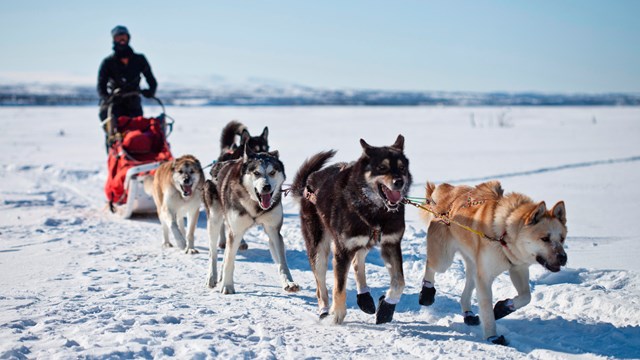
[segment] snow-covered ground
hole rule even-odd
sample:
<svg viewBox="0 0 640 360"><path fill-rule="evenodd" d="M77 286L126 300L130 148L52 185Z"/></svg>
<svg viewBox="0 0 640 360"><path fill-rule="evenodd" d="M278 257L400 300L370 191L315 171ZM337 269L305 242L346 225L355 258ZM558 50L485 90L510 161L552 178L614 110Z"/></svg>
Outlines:
<svg viewBox="0 0 640 360"><path fill-rule="evenodd" d="M301 285L301 292L288 295L281 290L264 234L256 227L246 237L251 249L238 255L235 278L237 295L222 295L205 287L208 244L203 213L196 234L197 256L161 247L160 228L155 217L124 221L106 212L102 187L106 176L106 159L95 107L3 107L0 114L0 358L318 358L478 358L495 359L640 358L640 144L640 108L581 108L293 107L171 107L167 112L177 120L170 142L175 156L191 152L206 164L218 156L220 130L231 118L240 120L256 133L268 124L272 148L280 151L290 181L303 159L321 150L338 149L336 161L352 161L362 152L358 140L362 137L374 145L389 145L402 132L414 180L412 195L421 197L426 180L473 184L488 179L499 178L505 190L522 192L551 204L564 199L568 212L567 267L554 275L537 265L531 268L533 296L531 304L498 322L498 332L510 339L510 347L486 344L479 328L463 324L458 303L464 281L462 262L458 259L446 274L439 275L437 301L431 308L420 307L418 298L425 259L425 227L418 219L416 209L407 209L407 229L403 241L404 267L407 286L392 323L375 326L374 317L358 311L352 273L348 285L346 322L341 327L319 322L316 317L315 283L307 261L296 204L286 198L283 234L293 278ZM368 257L367 275L375 299L386 290L389 278L376 249ZM507 275L501 275L493 286L496 300L515 295ZM157 114L159 108L147 108L147 114Z"/></svg>

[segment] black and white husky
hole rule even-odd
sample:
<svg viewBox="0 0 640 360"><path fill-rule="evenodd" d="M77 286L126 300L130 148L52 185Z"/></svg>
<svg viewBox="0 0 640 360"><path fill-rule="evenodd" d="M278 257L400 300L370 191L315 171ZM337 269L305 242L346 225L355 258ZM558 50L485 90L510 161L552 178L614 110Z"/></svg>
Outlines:
<svg viewBox="0 0 640 360"><path fill-rule="evenodd" d="M260 136L251 136L246 125L232 119L224 128L221 133L220 144L220 154L217 160L219 162L238 159L244 155L244 148L247 147L252 151L257 153L269 151L268 136L268 127L265 126ZM218 242L218 247L223 250L226 245L225 230L223 225ZM238 249L242 251L248 249L248 245L243 238ZM239 143L235 142L239 136Z"/></svg>
<svg viewBox="0 0 640 360"><path fill-rule="evenodd" d="M286 261L284 243L280 232L283 222L283 208L281 202L281 188L285 178L284 166L278 157L278 152L255 153L246 146L242 158L217 163L211 170L212 180L207 180L204 187L204 200L208 222L207 226L210 242L210 263L206 284L210 288L215 287L217 278L217 241L224 221L227 231L226 243L220 280L222 284L221 289L222 294L235 294L233 276L235 258L242 238L247 229L256 224L262 225L269 238L269 249L277 266L283 289L289 292L299 291L299 286L293 281Z"/></svg>
<svg viewBox="0 0 640 360"><path fill-rule="evenodd" d="M316 279L319 314L322 319L329 314L326 276L330 249L333 253L334 285L331 311L337 324L343 323L346 313L346 282L349 269L353 263L358 293L357 302L361 310L370 314L376 313L376 323L390 322L405 285L402 266L401 241L405 228L403 199L407 195L411 182L408 160L403 153L404 137L399 135L394 144L388 147L373 147L360 139L363 153L357 161L349 164L339 163L323 168L326 162L334 155L335 151L322 152L306 160L297 173L292 186L293 195L301 201L301 224L311 268ZM390 289L380 298L377 311L365 279L365 259L369 249L380 244L382 258L390 275Z"/></svg>

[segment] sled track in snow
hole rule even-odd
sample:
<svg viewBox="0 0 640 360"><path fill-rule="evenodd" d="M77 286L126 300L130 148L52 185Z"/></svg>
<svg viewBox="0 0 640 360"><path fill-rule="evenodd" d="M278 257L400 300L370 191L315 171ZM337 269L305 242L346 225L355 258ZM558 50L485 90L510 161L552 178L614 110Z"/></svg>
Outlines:
<svg viewBox="0 0 640 360"><path fill-rule="evenodd" d="M455 179L440 181L436 181L436 183L448 183L453 184L458 183L477 182L505 178L534 175L551 172L580 168L590 167L602 165L607 165L640 161L640 156L633 156L631 157L592 161L569 164L561 165L552 167L548 167L525 171L499 174L487 176L471 178Z"/></svg>

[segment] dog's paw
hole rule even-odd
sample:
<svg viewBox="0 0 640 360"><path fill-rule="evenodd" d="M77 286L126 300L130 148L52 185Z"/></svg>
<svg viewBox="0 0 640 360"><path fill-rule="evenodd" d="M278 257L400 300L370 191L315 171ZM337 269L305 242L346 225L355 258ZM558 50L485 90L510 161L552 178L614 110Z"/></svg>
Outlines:
<svg viewBox="0 0 640 360"><path fill-rule="evenodd" d="M208 278L205 284L206 287L213 289L217 284L215 278Z"/></svg>
<svg viewBox="0 0 640 360"><path fill-rule="evenodd" d="M328 311L324 311L319 314L319 319L322 320L328 317L329 313Z"/></svg>
<svg viewBox="0 0 640 360"><path fill-rule="evenodd" d="M217 279L216 281L217 275L217 271L211 272L211 270L208 274L207 279L205 283L206 287L213 289L217 284Z"/></svg>
<svg viewBox="0 0 640 360"><path fill-rule="evenodd" d="M480 324L480 320L479 316L475 315L473 312L469 311L464 313L464 323L467 325L472 326L476 326Z"/></svg>
<svg viewBox="0 0 640 360"><path fill-rule="evenodd" d="M429 306L433 304L435 300L436 289L433 287L427 287L423 286L419 296L419 304L425 306Z"/></svg>
<svg viewBox="0 0 640 360"><path fill-rule="evenodd" d="M357 303L360 309L364 312L368 314L374 314L376 311L376 307L373 299L369 291L364 293L360 294L357 295Z"/></svg>
<svg viewBox="0 0 640 360"><path fill-rule="evenodd" d="M376 324L381 324L386 323L392 321L395 310L396 304L390 304L385 301L385 297L386 296L382 295L379 300L378 309L376 313Z"/></svg>
<svg viewBox="0 0 640 360"><path fill-rule="evenodd" d="M497 320L506 316L514 312L515 311L515 307L512 299L506 299L496 303L493 310L494 314L495 320Z"/></svg>
<svg viewBox="0 0 640 360"><path fill-rule="evenodd" d="M498 336L492 336L488 338L487 337L487 341L493 344L501 345L505 346L508 345L508 340L507 342L506 338L502 335Z"/></svg>
<svg viewBox="0 0 640 360"><path fill-rule="evenodd" d="M296 283L292 282L288 282L283 286L284 291L293 293L294 292L298 292L300 289L299 285Z"/></svg>
<svg viewBox="0 0 640 360"><path fill-rule="evenodd" d="M173 246L174 245L169 242L164 242L162 245L163 248L172 248Z"/></svg>
<svg viewBox="0 0 640 360"><path fill-rule="evenodd" d="M248 250L249 246L248 245L244 239L241 239L241 242L239 246L239 251L244 251Z"/></svg>
<svg viewBox="0 0 640 360"><path fill-rule="evenodd" d="M221 288L221 293L227 295L231 294L235 294L235 290L233 285L226 285Z"/></svg>
<svg viewBox="0 0 640 360"><path fill-rule="evenodd" d="M186 253L184 254L199 254L199 251L197 249L193 248L186 248L184 252Z"/></svg>
<svg viewBox="0 0 640 360"><path fill-rule="evenodd" d="M333 316L333 324L339 325L343 323L346 316L347 311L345 307L338 307L334 306L337 305L334 303L331 308L330 312Z"/></svg>

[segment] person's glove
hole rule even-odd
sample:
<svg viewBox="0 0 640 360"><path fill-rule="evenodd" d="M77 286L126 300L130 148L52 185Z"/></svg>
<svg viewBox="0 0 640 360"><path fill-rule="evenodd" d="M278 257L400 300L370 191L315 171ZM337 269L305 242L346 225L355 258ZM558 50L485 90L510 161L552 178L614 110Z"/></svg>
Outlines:
<svg viewBox="0 0 640 360"><path fill-rule="evenodd" d="M143 89L145 90L141 90L141 94L146 98L150 98L154 97L154 93L149 89Z"/></svg>

